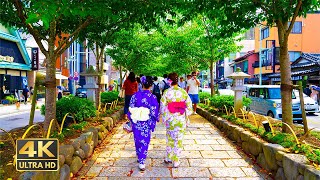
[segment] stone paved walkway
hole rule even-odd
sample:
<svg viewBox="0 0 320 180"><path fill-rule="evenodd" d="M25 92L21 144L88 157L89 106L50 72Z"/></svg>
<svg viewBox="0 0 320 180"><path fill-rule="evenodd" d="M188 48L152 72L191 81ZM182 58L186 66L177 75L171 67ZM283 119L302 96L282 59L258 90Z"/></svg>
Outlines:
<svg viewBox="0 0 320 180"><path fill-rule="evenodd" d="M241 152L227 139L222 136L219 131L206 120L198 115L191 116L191 124L188 128L183 143L185 145L182 153L181 164L179 168L172 168L172 165L166 165L163 161L165 154L165 128L160 122L152 136L145 172L139 172L138 166L132 134L128 134L123 131L121 125L118 126L113 136L104 142L105 145L93 155L92 159L88 161L86 167L82 169L80 175L84 173L86 174L80 178L91 179L165 179L194 179L198 180L203 179L265 179L266 175L261 173L258 167L254 166L247 157Z"/></svg>

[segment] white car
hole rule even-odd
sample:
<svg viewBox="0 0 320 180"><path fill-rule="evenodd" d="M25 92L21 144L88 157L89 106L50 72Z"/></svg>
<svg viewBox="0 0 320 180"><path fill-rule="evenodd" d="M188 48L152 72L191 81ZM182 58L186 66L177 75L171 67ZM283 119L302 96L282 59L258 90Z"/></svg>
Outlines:
<svg viewBox="0 0 320 180"><path fill-rule="evenodd" d="M318 113L319 111L319 104L311 98L310 97L303 93L303 96L305 108L305 112L308 113L312 114L314 113ZM294 90L295 96L296 94L297 99L299 99L299 92L298 90Z"/></svg>

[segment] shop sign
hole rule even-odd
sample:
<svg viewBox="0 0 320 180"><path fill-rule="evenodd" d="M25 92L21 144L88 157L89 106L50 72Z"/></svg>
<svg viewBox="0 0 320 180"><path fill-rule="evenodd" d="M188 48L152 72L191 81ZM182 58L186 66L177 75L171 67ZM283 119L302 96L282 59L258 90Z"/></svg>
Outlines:
<svg viewBox="0 0 320 180"><path fill-rule="evenodd" d="M0 62L3 61L11 63L14 61L14 57L8 56L4 56L0 55Z"/></svg>
<svg viewBox="0 0 320 180"><path fill-rule="evenodd" d="M300 80L302 80L302 76L293 76L295 77L291 77L291 80L295 81ZM280 83L281 79L282 78L271 78L271 81L279 81Z"/></svg>
<svg viewBox="0 0 320 180"><path fill-rule="evenodd" d="M32 48L31 53L31 59L32 57L31 62L31 69L34 70L38 70L39 68L39 48Z"/></svg>

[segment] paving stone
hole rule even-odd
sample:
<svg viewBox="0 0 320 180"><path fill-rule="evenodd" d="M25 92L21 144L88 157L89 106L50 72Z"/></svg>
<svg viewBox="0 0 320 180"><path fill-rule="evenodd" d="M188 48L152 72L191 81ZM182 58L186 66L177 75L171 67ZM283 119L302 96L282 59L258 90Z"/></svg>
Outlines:
<svg viewBox="0 0 320 180"><path fill-rule="evenodd" d="M166 144L166 139L152 139L150 142L150 144L155 144L153 145L162 144Z"/></svg>
<svg viewBox="0 0 320 180"><path fill-rule="evenodd" d="M229 168L223 167L225 168L209 168L210 171L213 177L244 177L246 176L244 172L238 167L234 168L234 167Z"/></svg>
<svg viewBox="0 0 320 180"><path fill-rule="evenodd" d="M191 145L186 145L184 146L184 150L200 150L198 151L203 150L212 150L211 146L210 145L206 145L194 144L189 144Z"/></svg>
<svg viewBox="0 0 320 180"><path fill-rule="evenodd" d="M164 151L149 151L148 153L148 157L151 158L164 158L166 156L166 152Z"/></svg>
<svg viewBox="0 0 320 180"><path fill-rule="evenodd" d="M166 134L155 134L155 138L158 139L166 139Z"/></svg>
<svg viewBox="0 0 320 180"><path fill-rule="evenodd" d="M203 158L214 158L221 159L230 158L230 155L226 152L228 151L200 151L201 154Z"/></svg>
<svg viewBox="0 0 320 180"><path fill-rule="evenodd" d="M103 157L101 158L97 158L94 164L94 166L111 166L113 165L115 160L114 158L109 158Z"/></svg>
<svg viewBox="0 0 320 180"><path fill-rule="evenodd" d="M227 151L227 152L230 156L232 158L242 158L242 156L236 151Z"/></svg>
<svg viewBox="0 0 320 180"><path fill-rule="evenodd" d="M225 164L227 167L247 167L249 166L248 162L247 162L243 159L228 159L226 160L222 160Z"/></svg>
<svg viewBox="0 0 320 180"><path fill-rule="evenodd" d="M220 136L222 135L216 134L211 134L207 135L204 135L206 139L222 139L224 138Z"/></svg>
<svg viewBox="0 0 320 180"><path fill-rule="evenodd" d="M203 139L205 140L206 139L204 135L186 135L185 134L184 139L188 140L186 139L200 139L198 140Z"/></svg>
<svg viewBox="0 0 320 180"><path fill-rule="evenodd" d="M110 157L110 156L112 152L113 151L106 150L102 151L102 153L98 156L101 157Z"/></svg>
<svg viewBox="0 0 320 180"><path fill-rule="evenodd" d="M218 144L220 145L209 145L211 146L213 150L234 150L234 147L233 147L229 145L222 145Z"/></svg>
<svg viewBox="0 0 320 180"><path fill-rule="evenodd" d="M215 134L218 135L220 131L219 130L215 128L217 130L211 130L211 132L210 130L211 134Z"/></svg>
<svg viewBox="0 0 320 180"><path fill-rule="evenodd" d="M257 171L252 168L241 167L243 168L241 168L247 176L252 177L259 177L260 176L257 172Z"/></svg>
<svg viewBox="0 0 320 180"><path fill-rule="evenodd" d="M150 150L161 151L165 151L166 147L165 145L149 145L149 152Z"/></svg>
<svg viewBox="0 0 320 180"><path fill-rule="evenodd" d="M166 130L164 129L162 130L158 130L154 132L151 133L155 134L166 134Z"/></svg>
<svg viewBox="0 0 320 180"><path fill-rule="evenodd" d="M120 157L123 158L132 157L136 157L136 151L127 151L124 150L119 152L120 153ZM112 155L109 156L112 157Z"/></svg>
<svg viewBox="0 0 320 180"><path fill-rule="evenodd" d="M146 167L146 170L143 172L141 172L138 168L138 167L135 169L133 169L133 173L132 173L131 177L150 177L154 178L159 177L171 177L171 174L169 168L163 167Z"/></svg>
<svg viewBox="0 0 320 180"><path fill-rule="evenodd" d="M101 166L92 166L87 173L86 176L91 177L95 177L99 175L101 170L104 168Z"/></svg>
<svg viewBox="0 0 320 180"><path fill-rule="evenodd" d="M193 139L186 139L181 142L185 145L193 144L196 144L195 140Z"/></svg>
<svg viewBox="0 0 320 180"><path fill-rule="evenodd" d="M195 140L197 144L203 144L208 145L219 144L217 140L211 139L210 140L206 139L204 140L200 139L200 140L197 139Z"/></svg>
<svg viewBox="0 0 320 180"><path fill-rule="evenodd" d="M211 134L210 130L206 130L208 131L204 130L198 131L200 130L196 131L191 131L191 134L194 135L206 135Z"/></svg>
<svg viewBox="0 0 320 180"><path fill-rule="evenodd" d="M200 155L200 151L182 151L180 159L181 158L202 158L201 153Z"/></svg>
<svg viewBox="0 0 320 180"><path fill-rule="evenodd" d="M102 177L117 176L127 176L131 174L131 170L134 168L128 167L106 167L102 169L100 174L98 176Z"/></svg>
<svg viewBox="0 0 320 180"><path fill-rule="evenodd" d="M184 147L180 159L181 163L179 168L172 168L172 163L166 165L163 161L165 156L166 140L166 129L163 124L158 123L155 132L153 132L149 147L148 156L146 162L146 172L139 171L136 155L133 134L124 132L120 123L117 124L112 135L107 137L104 141L105 148L98 154L94 154L93 158L88 161L86 170L82 173L88 173L84 176L88 179L96 179L100 180L105 179L127 180L131 179L138 180L170 180L177 179L184 180L225 179L263 179L262 174L258 171L259 167L253 166L247 156L236 149L229 140L222 136L219 130L199 115L190 116L191 124L187 129L183 141ZM81 173L79 176L83 176Z"/></svg>
<svg viewBox="0 0 320 180"><path fill-rule="evenodd" d="M219 144L224 144L222 145L227 144L229 143L225 140L223 139L219 139L217 140Z"/></svg>
<svg viewBox="0 0 320 180"><path fill-rule="evenodd" d="M174 178L187 177L204 177L209 178L211 175L208 169L209 168L203 168L187 167L181 167L177 168L172 168L172 174Z"/></svg>
<svg viewBox="0 0 320 180"><path fill-rule="evenodd" d="M219 159L189 159L190 166L193 167L225 167L225 164Z"/></svg>
<svg viewBox="0 0 320 180"><path fill-rule="evenodd" d="M124 150L129 151L127 150L134 151L135 151L136 147L135 149L135 146L129 145L125 145ZM150 150L150 145L149 148Z"/></svg>
<svg viewBox="0 0 320 180"><path fill-rule="evenodd" d="M210 177L209 180L234 180L234 178L214 178ZM194 180L208 180L208 178L194 178Z"/></svg>
<svg viewBox="0 0 320 180"><path fill-rule="evenodd" d="M93 179L96 180L151 180L151 178L143 178L139 177L133 178L135 177L130 177L124 176L126 177L97 177Z"/></svg>
<svg viewBox="0 0 320 180"><path fill-rule="evenodd" d="M116 167L134 167L138 166L137 158L117 158L119 159L115 159L114 164L113 166ZM151 159L147 158L145 164L146 162L146 166L147 166L151 164Z"/></svg>
<svg viewBox="0 0 320 180"><path fill-rule="evenodd" d="M164 162L164 158L158 158L156 159L152 159L151 162L151 166L156 167L172 167L172 163L167 164L165 163ZM182 162L180 163L180 167L190 167L189 163L187 159L181 159L178 161Z"/></svg>

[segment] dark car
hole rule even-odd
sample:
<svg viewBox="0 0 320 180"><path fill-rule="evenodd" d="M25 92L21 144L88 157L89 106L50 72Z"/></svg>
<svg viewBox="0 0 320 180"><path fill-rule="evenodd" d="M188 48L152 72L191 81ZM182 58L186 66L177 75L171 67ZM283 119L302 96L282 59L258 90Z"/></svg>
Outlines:
<svg viewBox="0 0 320 180"><path fill-rule="evenodd" d="M87 98L87 89L83 88L78 88L77 90L76 88L76 92L75 96L79 97L80 98Z"/></svg>

